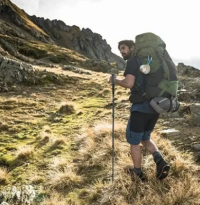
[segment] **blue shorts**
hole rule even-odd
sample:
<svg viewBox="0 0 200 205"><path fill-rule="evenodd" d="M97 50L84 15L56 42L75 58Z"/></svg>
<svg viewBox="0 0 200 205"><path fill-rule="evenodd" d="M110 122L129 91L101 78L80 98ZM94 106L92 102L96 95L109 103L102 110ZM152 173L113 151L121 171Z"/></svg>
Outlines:
<svg viewBox="0 0 200 205"><path fill-rule="evenodd" d="M133 145L137 145L140 144L141 141L150 140L150 138L151 132L152 132L159 117L159 114L145 113L134 111L132 112L128 122L126 130L126 138L128 143Z"/></svg>

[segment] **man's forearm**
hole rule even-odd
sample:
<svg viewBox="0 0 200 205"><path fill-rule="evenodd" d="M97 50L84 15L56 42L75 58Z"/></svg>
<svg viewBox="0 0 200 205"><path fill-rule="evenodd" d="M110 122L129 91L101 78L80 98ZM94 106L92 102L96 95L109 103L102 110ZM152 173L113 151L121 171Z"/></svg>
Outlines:
<svg viewBox="0 0 200 205"><path fill-rule="evenodd" d="M117 79L117 78L114 80L115 84L116 84L122 87L126 88L130 88L130 87L129 83L124 79L126 78L122 79Z"/></svg>

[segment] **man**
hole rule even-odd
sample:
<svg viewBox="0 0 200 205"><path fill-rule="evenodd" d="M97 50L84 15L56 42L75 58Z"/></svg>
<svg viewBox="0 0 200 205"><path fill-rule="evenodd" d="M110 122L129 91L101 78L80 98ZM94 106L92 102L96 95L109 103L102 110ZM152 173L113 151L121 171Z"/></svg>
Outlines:
<svg viewBox="0 0 200 205"><path fill-rule="evenodd" d="M159 117L159 115L151 106L149 101L146 101L137 103L131 105L131 112L126 131L126 137L127 141L130 145L130 150L134 166L131 170L131 172L137 175L140 179L144 178L143 172L141 167L142 161L142 155L139 143L142 143L145 148L153 155L154 160L156 164L156 177L161 180L167 177L170 167L167 163L163 158L156 145L150 138L151 132L152 132ZM138 96L134 96L134 92L133 92L135 83L139 75L144 75L139 71L140 61L133 54L135 43L131 40L125 40L119 42L118 48L122 56L127 62L126 68L124 74L124 78L122 79L115 78L114 83L122 87L126 88L130 88L133 94L133 98ZM110 77L109 82L112 83L112 77Z"/></svg>

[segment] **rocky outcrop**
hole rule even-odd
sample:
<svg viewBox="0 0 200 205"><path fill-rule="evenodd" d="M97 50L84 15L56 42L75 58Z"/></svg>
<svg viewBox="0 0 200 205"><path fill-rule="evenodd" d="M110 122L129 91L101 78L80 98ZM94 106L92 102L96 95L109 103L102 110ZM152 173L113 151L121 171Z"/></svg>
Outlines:
<svg viewBox="0 0 200 205"><path fill-rule="evenodd" d="M7 187L5 191L2 192L2 197L1 197L3 200L0 199L1 200L0 205L7 205L15 203L16 204L33 204L33 202L36 196L37 191L36 188L31 185L22 185L21 187L17 187L15 186L11 187ZM10 203L7 203L8 202Z"/></svg>
<svg viewBox="0 0 200 205"><path fill-rule="evenodd" d="M200 126L200 103L194 103L196 104L192 104L190 105L191 115L191 119L193 124L197 126Z"/></svg>
<svg viewBox="0 0 200 205"><path fill-rule="evenodd" d="M179 63L177 67L177 71L179 78L179 84L178 97L179 101L184 102L188 102L192 103L199 102L200 100L200 70L197 69L191 66L187 66L182 63Z"/></svg>
<svg viewBox="0 0 200 205"><path fill-rule="evenodd" d="M35 72L34 71L32 66L25 63L23 63L16 61L12 60L2 57L0 57L0 77L1 81L9 84L20 83L24 81L31 72Z"/></svg>
<svg viewBox="0 0 200 205"><path fill-rule="evenodd" d="M59 20L52 20L52 21L48 19L44 19L43 17L36 17L34 14L33 16L29 16L30 19L37 25L45 31L45 30L48 31L47 29L57 29L61 31L68 32L70 31L70 26L67 26L63 21ZM55 38L59 39L60 36L55 34Z"/></svg>
<svg viewBox="0 0 200 205"><path fill-rule="evenodd" d="M191 122L192 124L196 126L200 126L200 111L199 113L200 107L200 103L199 105L200 99L200 70L197 69L191 66L187 66L182 63L179 63L177 67L177 71L179 80L178 99L181 103L181 104L180 108L178 112L181 117L183 117L190 116Z"/></svg>
<svg viewBox="0 0 200 205"><path fill-rule="evenodd" d="M30 16L29 18L37 25L47 33L54 41L57 45L72 49L92 59L103 60L104 60L110 63L112 62L116 62L117 68L118 69L123 69L125 65L125 64L124 60L120 57L112 53L110 45L107 44L106 40L102 38L102 36L96 33L93 33L89 28L80 30L80 28L76 26L68 26L62 21L56 20L50 21L49 19L39 18L35 16Z"/></svg>
<svg viewBox="0 0 200 205"><path fill-rule="evenodd" d="M184 63L178 63L177 67L177 71L178 75L184 75L190 77L200 77L200 71L198 69L191 66L184 65Z"/></svg>
<svg viewBox="0 0 200 205"><path fill-rule="evenodd" d="M0 56L0 83L1 81L0 87L0 91L2 92L6 92L8 91L7 84L8 86L12 85L11 86L15 84L21 84L30 85L43 84L47 82L52 82L62 84L65 80L65 79L64 75L57 75L54 73L36 70L30 65L19 61L13 60L3 57Z"/></svg>

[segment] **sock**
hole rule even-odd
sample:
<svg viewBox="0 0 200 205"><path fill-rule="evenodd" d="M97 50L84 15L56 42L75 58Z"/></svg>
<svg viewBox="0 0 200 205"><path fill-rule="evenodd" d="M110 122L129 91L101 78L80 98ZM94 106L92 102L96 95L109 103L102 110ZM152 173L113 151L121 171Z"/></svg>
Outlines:
<svg viewBox="0 0 200 205"><path fill-rule="evenodd" d="M134 167L133 169L137 176L138 174L138 176L142 173L142 169L140 168L136 168Z"/></svg>
<svg viewBox="0 0 200 205"><path fill-rule="evenodd" d="M159 163L163 158L160 152L158 151L156 151L152 154L154 159L155 163Z"/></svg>

